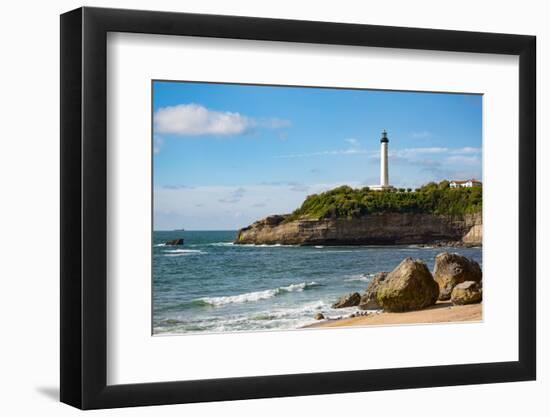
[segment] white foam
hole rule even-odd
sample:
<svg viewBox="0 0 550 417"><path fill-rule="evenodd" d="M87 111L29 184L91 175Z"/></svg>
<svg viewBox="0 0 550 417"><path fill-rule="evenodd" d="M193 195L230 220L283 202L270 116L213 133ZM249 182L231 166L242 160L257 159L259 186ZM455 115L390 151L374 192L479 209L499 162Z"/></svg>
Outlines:
<svg viewBox="0 0 550 417"><path fill-rule="evenodd" d="M362 274L360 275L355 275L350 277L346 279L344 279L344 281L349 282L354 282L359 281L364 282L368 282L372 280L373 274Z"/></svg>
<svg viewBox="0 0 550 417"><path fill-rule="evenodd" d="M326 309L330 308L328 304L322 300L318 300L316 301L310 302L294 308L287 308L266 312L263 313L271 317L269 319L298 318L302 318L322 309Z"/></svg>
<svg viewBox="0 0 550 417"><path fill-rule="evenodd" d="M307 288L311 288L319 285L317 282L313 281L309 283L302 282L304 283L294 284L290 284L289 286L283 287L278 288L283 291L290 292L298 291L302 291Z"/></svg>
<svg viewBox="0 0 550 417"><path fill-rule="evenodd" d="M189 320L189 318L176 316L173 318L174 326L155 326L154 334L174 334L204 332L208 333L227 332L256 331L293 330L317 322L314 318L315 313L322 312L327 319L343 318L360 311L357 307L352 307L336 309L332 308L328 300L319 299L294 307L284 307L236 315L230 315L223 317L212 315ZM377 313L381 310L368 310L367 313Z"/></svg>
<svg viewBox="0 0 550 417"><path fill-rule="evenodd" d="M220 306L228 304L251 302L254 302L271 298L286 292L291 292L302 291L308 288L314 287L320 285L315 282L306 283L304 282L297 284L291 284L288 286L247 293L231 296L209 297L200 298L201 301L214 306Z"/></svg>
<svg viewBox="0 0 550 417"><path fill-rule="evenodd" d="M164 251L164 256L169 257L187 256L192 255L202 255L208 253L200 250L190 249L175 249L173 250L168 250Z"/></svg>
<svg viewBox="0 0 550 417"><path fill-rule="evenodd" d="M164 253L195 253L202 252L201 250L195 249L172 249L170 250L165 250Z"/></svg>
<svg viewBox="0 0 550 417"><path fill-rule="evenodd" d="M251 315L230 316L226 318L220 319L216 317L205 317L195 324L203 329L197 331L212 333L219 332L251 331L266 330L283 330L298 329L308 324L315 322L313 317L314 313L330 308L324 301L320 300L293 308L287 308L264 311L260 311ZM181 332L174 328L169 329L163 328L158 328L154 333L173 334L177 334ZM184 333L193 333L193 331L189 331L183 330Z"/></svg>
<svg viewBox="0 0 550 417"><path fill-rule="evenodd" d="M207 297L199 299L204 302L211 305L218 306L235 303L253 302L274 297L280 290L278 289L271 289L267 290L241 294L233 296Z"/></svg>
<svg viewBox="0 0 550 417"><path fill-rule="evenodd" d="M311 253L315 253L320 255L324 255L332 253L358 253L362 251L359 249L346 250L340 249L326 249L322 251L309 252Z"/></svg>

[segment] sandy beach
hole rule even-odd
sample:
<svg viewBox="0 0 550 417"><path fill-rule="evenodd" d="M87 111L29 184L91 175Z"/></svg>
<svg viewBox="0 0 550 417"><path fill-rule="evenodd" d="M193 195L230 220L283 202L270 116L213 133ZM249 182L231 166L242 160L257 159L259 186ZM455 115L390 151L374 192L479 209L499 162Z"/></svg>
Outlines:
<svg viewBox="0 0 550 417"><path fill-rule="evenodd" d="M459 305L454 305L448 301L439 302L434 306L421 310L399 313L374 313L364 316L331 320L326 320L307 326L308 328L331 327L365 326L378 325L412 324L431 323L477 321L482 321L482 304Z"/></svg>

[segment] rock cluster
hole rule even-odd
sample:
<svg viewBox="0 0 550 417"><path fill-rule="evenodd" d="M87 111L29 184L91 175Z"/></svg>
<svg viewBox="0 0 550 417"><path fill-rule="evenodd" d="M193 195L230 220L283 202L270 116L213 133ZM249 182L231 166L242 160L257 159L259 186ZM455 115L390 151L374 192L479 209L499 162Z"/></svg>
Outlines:
<svg viewBox="0 0 550 417"><path fill-rule="evenodd" d="M406 258L392 272L383 272L377 273L369 284L363 295L356 293L350 293L340 298L331 307L340 308L357 306L362 310L371 310L382 309L388 312L402 312L422 309L432 306L439 300L451 300L454 305L462 305L482 302L482 272L478 263L465 257L455 253L444 252L436 256L434 276L423 261ZM353 317L360 316L361 312L353 313Z"/></svg>
<svg viewBox="0 0 550 417"><path fill-rule="evenodd" d="M439 300L449 300L453 289L456 285L468 281L481 282L482 278L482 272L478 263L465 257L455 253L444 252L437 255L435 259L434 277L439 286Z"/></svg>
<svg viewBox="0 0 550 417"><path fill-rule="evenodd" d="M336 301L337 302L332 305L332 308L340 308L351 307L359 305L361 299L361 295L359 293L355 292L356 293L351 293L343 296Z"/></svg>
<svg viewBox="0 0 550 417"><path fill-rule="evenodd" d="M358 311L358 312L353 313L348 316L347 318L353 318L358 317L367 316L371 313L366 312L362 312Z"/></svg>
<svg viewBox="0 0 550 417"><path fill-rule="evenodd" d="M388 272L378 272L373 278L370 282L360 300L359 308L363 310L371 310L380 309L381 307L377 299L378 290L382 285L388 275Z"/></svg>
<svg viewBox="0 0 550 417"><path fill-rule="evenodd" d="M459 284L454 287L451 294L451 300L453 304L458 305L473 304L478 303L482 301L482 289L479 283L474 281L466 281Z"/></svg>
<svg viewBox="0 0 550 417"><path fill-rule="evenodd" d="M180 238L171 240L165 242L165 245L170 246L175 246L182 245L184 244L184 240L183 238Z"/></svg>

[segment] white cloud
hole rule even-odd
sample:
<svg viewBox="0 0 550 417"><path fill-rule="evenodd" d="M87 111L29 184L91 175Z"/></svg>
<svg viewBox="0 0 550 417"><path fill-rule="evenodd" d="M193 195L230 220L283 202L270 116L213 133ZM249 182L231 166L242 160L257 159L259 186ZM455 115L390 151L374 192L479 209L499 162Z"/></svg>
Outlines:
<svg viewBox="0 0 550 417"><path fill-rule="evenodd" d="M180 105L164 107L157 110L154 115L154 123L155 131L159 133L185 135L232 135L244 133L250 126L250 120L245 116L238 113L214 111L197 104L178 104Z"/></svg>
<svg viewBox="0 0 550 417"><path fill-rule="evenodd" d="M273 214L289 213L301 205L307 195L328 190L344 184L356 187L362 186L356 181L345 181L340 183L301 184L288 182L265 184L237 186L197 186L185 188L177 188L155 187L154 192L154 216L155 230L165 230L183 227L189 230L229 230L243 227L257 220ZM220 198L226 200L225 204L219 202Z"/></svg>
<svg viewBox="0 0 550 417"><path fill-rule="evenodd" d="M165 185L161 188L174 190L183 189L190 189L194 187L183 184L168 184L170 185Z"/></svg>
<svg viewBox="0 0 550 417"><path fill-rule="evenodd" d="M478 164L480 161L479 157L475 155L470 156L466 155L452 155L446 158L446 162L450 163L454 163L471 165Z"/></svg>
<svg viewBox="0 0 550 417"><path fill-rule="evenodd" d="M219 199L218 198L218 202L223 203L227 203L231 204L238 203L243 197L246 192L246 189L240 187L236 189L231 191L226 197Z"/></svg>
<svg viewBox="0 0 550 417"><path fill-rule="evenodd" d="M460 148L434 147L420 147L418 148L408 148L392 150L389 151L390 158L405 160L414 160L414 159L424 155L446 155L481 154L481 148L468 147ZM370 150L364 149L358 146L351 146L346 149L329 150L306 153L280 155L276 158L296 158L320 156L343 155L350 155L363 154L374 159L379 159L380 155L380 150ZM346 139L346 142L350 143L350 139Z"/></svg>
<svg viewBox="0 0 550 417"><path fill-rule="evenodd" d="M278 134L278 138L282 141L286 141L288 138L288 133L283 131Z"/></svg>
<svg viewBox="0 0 550 417"><path fill-rule="evenodd" d="M390 151L390 156L405 157L414 157L420 155L430 155L445 154L454 155L473 154L477 154L481 153L481 148L468 147L458 148L436 147L421 147L417 148L407 148L399 150Z"/></svg>
<svg viewBox="0 0 550 417"><path fill-rule="evenodd" d="M159 153L161 149L163 144L163 140L161 137L155 136L153 139L153 150L154 154L158 154Z"/></svg>
<svg viewBox="0 0 550 417"><path fill-rule="evenodd" d="M431 172L437 172L440 176L443 164L460 164L475 165L480 163L480 159L478 155L481 154L481 148L468 147L458 148L436 147L421 147L419 148L409 148L394 150L389 153L390 160L399 163L420 167Z"/></svg>
<svg viewBox="0 0 550 417"><path fill-rule="evenodd" d="M432 137L432 133L428 131L424 130L424 131L411 132L411 137L415 139L427 139L431 137Z"/></svg>
<svg viewBox="0 0 550 417"><path fill-rule="evenodd" d="M299 192L306 192L309 190L309 186L298 182L289 182L288 185L290 186L290 190L292 191Z"/></svg>
<svg viewBox="0 0 550 417"><path fill-rule="evenodd" d="M287 128L291 126L291 122L288 120L277 118L263 118L258 121L253 123L259 126L272 129L276 129Z"/></svg>
<svg viewBox="0 0 550 417"><path fill-rule="evenodd" d="M269 182L263 182L258 185L265 186L275 186L279 187L283 186L288 186L288 190L298 192L305 192L309 190L310 186L302 183L301 182L291 181L288 182L284 181L273 181Z"/></svg>
<svg viewBox="0 0 550 417"><path fill-rule="evenodd" d="M449 151L449 149L444 147L422 147L418 148L408 148L392 151L390 151L390 155L400 156L404 157L411 156L431 154L440 154L445 153Z"/></svg>
<svg viewBox="0 0 550 417"><path fill-rule="evenodd" d="M376 152L363 149L358 139L352 138L348 138L343 140L350 145L346 149L342 149L319 151L307 153L292 154L288 154L276 156L276 158L299 158L317 156L344 155L367 154L373 154Z"/></svg>
<svg viewBox="0 0 550 417"><path fill-rule="evenodd" d="M237 135L246 133L257 127L262 127L272 129L286 128L290 126L290 121L276 118L267 118L257 120L237 112L221 111L209 109L201 105L192 103L159 108L154 115L154 128L156 133L168 134L172 134L184 136L214 135L225 136Z"/></svg>
<svg viewBox="0 0 550 417"><path fill-rule="evenodd" d="M462 147L464 148L453 149L452 148L451 153L460 154L479 154L483 151L482 150L481 148L471 147Z"/></svg>
<svg viewBox="0 0 550 417"><path fill-rule="evenodd" d="M373 154L377 152L360 149L352 148L348 148L350 149L331 150L314 152L308 153L292 154L288 154L276 156L276 158L297 158L317 156L345 155L364 154Z"/></svg>
<svg viewBox="0 0 550 417"><path fill-rule="evenodd" d="M349 138L345 139L345 143L346 142L351 145L349 146L355 147L359 147L360 145L359 141L357 139L353 138Z"/></svg>

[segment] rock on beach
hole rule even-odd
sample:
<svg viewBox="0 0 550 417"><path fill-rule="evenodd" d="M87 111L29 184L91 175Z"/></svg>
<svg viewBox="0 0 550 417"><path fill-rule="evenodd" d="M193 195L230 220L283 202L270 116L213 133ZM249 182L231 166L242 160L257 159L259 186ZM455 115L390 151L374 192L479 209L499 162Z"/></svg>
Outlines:
<svg viewBox="0 0 550 417"><path fill-rule="evenodd" d="M451 299L451 294L455 286L466 281L482 282L482 272L478 263L463 256L456 253L443 252L437 255L435 259L434 274L434 278L437 282L439 286L439 300L443 301Z"/></svg>
<svg viewBox="0 0 550 417"><path fill-rule="evenodd" d="M377 295L378 291L383 284L388 275L388 272L378 272L373 278L370 282L360 300L359 308L363 310L369 310L380 309L381 307L377 300Z"/></svg>
<svg viewBox="0 0 550 417"><path fill-rule="evenodd" d="M451 294L451 300L454 305L462 305L480 303L482 300L482 289L479 283L474 281L466 281L459 284L454 287Z"/></svg>
<svg viewBox="0 0 550 417"><path fill-rule="evenodd" d="M410 258L406 258L392 271L388 274L377 294L377 301L384 310L390 312L401 312L422 309L433 305L437 302L439 294L439 287L426 265L423 261Z"/></svg>
<svg viewBox="0 0 550 417"><path fill-rule="evenodd" d="M340 308L351 307L359 305L361 299L361 295L359 293L355 292L356 293L351 293L343 296L336 301L332 306L332 308Z"/></svg>

